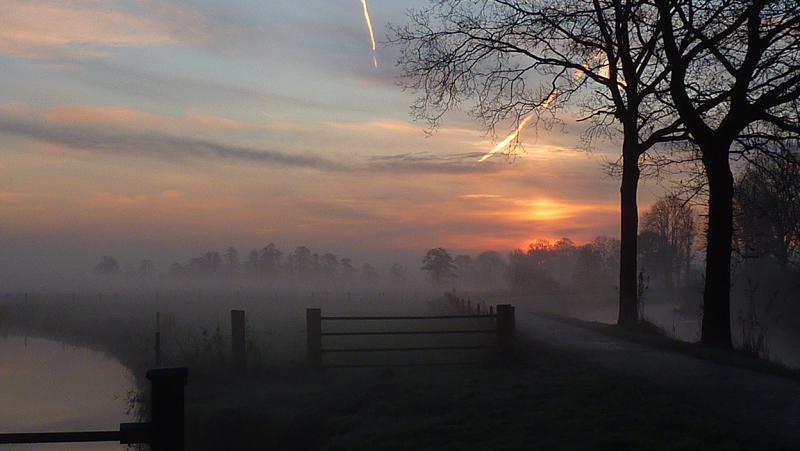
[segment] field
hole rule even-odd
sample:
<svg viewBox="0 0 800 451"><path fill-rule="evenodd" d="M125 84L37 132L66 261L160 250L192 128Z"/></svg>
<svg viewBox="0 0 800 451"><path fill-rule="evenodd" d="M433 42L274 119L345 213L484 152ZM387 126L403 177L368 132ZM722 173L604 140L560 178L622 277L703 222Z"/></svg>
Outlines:
<svg viewBox="0 0 800 451"><path fill-rule="evenodd" d="M187 449L198 450L515 450L718 449L723 450L790 449L765 437L747 435L714 416L621 377L529 343L521 347L513 362L499 363L487 358L482 364L459 367L310 370L304 363L305 308L318 307L330 315L373 314L421 314L435 307L435 294L327 293L185 293L113 294L28 296L27 304L21 295L4 297L0 311L0 333L26 333L75 342L112 353L136 371L152 364L157 311L164 339L166 364L189 366L189 382L186 388ZM229 309L240 308L248 311L251 369L247 375L235 375L227 366Z"/></svg>

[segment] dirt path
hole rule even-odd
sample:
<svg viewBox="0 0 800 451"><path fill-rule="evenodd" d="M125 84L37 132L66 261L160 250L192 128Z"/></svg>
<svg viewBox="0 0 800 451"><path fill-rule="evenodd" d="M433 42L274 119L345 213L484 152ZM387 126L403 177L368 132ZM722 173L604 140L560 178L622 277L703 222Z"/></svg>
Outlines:
<svg viewBox="0 0 800 451"><path fill-rule="evenodd" d="M800 447L800 382L794 380L711 362L685 355L636 343L526 312L517 310L517 331L523 336L551 348L576 355L588 362L640 381L643 385L656 388L682 397L688 402L728 420L745 430L756 433L762 432Z"/></svg>

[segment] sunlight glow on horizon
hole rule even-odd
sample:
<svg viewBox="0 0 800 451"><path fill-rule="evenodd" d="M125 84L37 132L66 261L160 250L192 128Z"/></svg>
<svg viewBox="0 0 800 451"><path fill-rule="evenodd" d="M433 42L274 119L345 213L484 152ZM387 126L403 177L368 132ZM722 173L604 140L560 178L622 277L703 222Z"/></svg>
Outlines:
<svg viewBox="0 0 800 451"><path fill-rule="evenodd" d="M226 2L224 15L202 3L120 0L71 2L10 0L0 5L0 17L18 17L0 30L0 57L4 73L0 100L0 226L6 235L7 260L25 250L28 261L39 261L55 247L70 260L96 262L97 256L112 252L121 260L152 258L163 263L162 253L185 252L171 257L177 262L206 251L279 244L284 251L305 244L319 251L376 253L389 249L399 255L440 246L457 249L506 251L527 245L528 237L568 237L579 243L618 231L618 182L605 177L598 159L618 152L613 143L599 143L593 154L580 152L582 125L565 116L561 130L535 130L536 117L532 113L507 126L510 134L497 144L465 112L451 111L440 128L430 134L408 114L416 95L395 85L399 70L387 61L376 71L365 61L364 23L369 31L374 67L383 23L403 23L407 9L426 4L426 0L362 3L364 19L355 10L327 2L312 6L302 2ZM530 136L536 143L512 158L489 158ZM556 99L554 92L539 108L546 111ZM372 25L370 13L381 20Z"/></svg>

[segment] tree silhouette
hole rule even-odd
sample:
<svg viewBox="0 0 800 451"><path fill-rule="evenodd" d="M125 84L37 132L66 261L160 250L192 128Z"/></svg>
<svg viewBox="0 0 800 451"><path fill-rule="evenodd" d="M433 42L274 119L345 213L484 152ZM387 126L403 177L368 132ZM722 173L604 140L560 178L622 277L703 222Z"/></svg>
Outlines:
<svg viewBox="0 0 800 451"><path fill-rule="evenodd" d="M795 0L719 1L676 0L655 0L659 15L659 26L667 63L671 70L669 78L669 100L680 116L698 149L708 183L708 220L706 266L701 342L720 348L731 348L730 303L734 180L730 160L733 153L762 150L764 142L779 140L786 134L800 134L800 30L800 3Z"/></svg>
<svg viewBox="0 0 800 451"><path fill-rule="evenodd" d="M187 272L192 275L201 276L205 276L219 273L223 263L222 258L218 251L207 251L206 253L198 257L191 258L187 266Z"/></svg>
<svg viewBox="0 0 800 451"><path fill-rule="evenodd" d="M357 270L353 267L351 258L341 258L340 265L342 272L343 277L346 279L350 278L356 274Z"/></svg>
<svg viewBox="0 0 800 451"><path fill-rule="evenodd" d="M439 248L430 249L426 254L423 260L421 269L429 272L431 278L434 283L439 284L445 283L451 281L456 278L455 267L453 258L444 248L438 247Z"/></svg>
<svg viewBox="0 0 800 451"><path fill-rule="evenodd" d="M242 267L239 257L238 251L233 247L229 247L226 251L224 257L224 262L225 272L229 275L234 275L239 274Z"/></svg>
<svg viewBox="0 0 800 451"><path fill-rule="evenodd" d="M281 258L283 254L274 243L269 243L266 247L262 248L258 254L256 259L259 272L275 275L279 272L281 264Z"/></svg>
<svg viewBox="0 0 800 451"><path fill-rule="evenodd" d="M324 254L320 257L320 261L321 269L324 273L331 275L335 275L338 271L339 267L339 262L338 257L334 254L329 252Z"/></svg>
<svg viewBox="0 0 800 451"><path fill-rule="evenodd" d="M398 263L394 263L390 269L390 278L393 283L397 285L403 285L406 281L407 267L403 266Z"/></svg>
<svg viewBox="0 0 800 451"><path fill-rule="evenodd" d="M681 286L683 274L688 279L691 261L692 250L697 232L695 221L695 212L686 200L680 198L676 195L668 195L657 200L643 216L642 225L643 231L650 232L654 235L656 248L655 248L668 290L674 295Z"/></svg>
<svg viewBox="0 0 800 451"><path fill-rule="evenodd" d="M312 268L312 254L309 248L305 246L300 246L295 248L295 249L291 256L292 269L303 275L308 275Z"/></svg>
<svg viewBox="0 0 800 451"><path fill-rule="evenodd" d="M550 128L558 122L557 113L563 104L577 104L580 110L579 120L588 124L583 137L588 148L598 140L613 137L621 137L621 252L619 276L619 325L632 326L639 320L636 291L638 207L637 188L640 175L640 159L654 146L686 139L680 118L660 102L669 68L665 65L656 24L657 12L650 2L625 0L441 0L424 10L410 12L410 25L393 28L392 42L401 47L400 65L407 87L421 93L412 112L435 128L448 110L462 107L469 99L472 114L487 131L493 133L501 120L513 119L518 127L529 124Z"/></svg>
<svg viewBox="0 0 800 451"><path fill-rule="evenodd" d="M736 237L739 244L739 253L748 258L770 255L775 258L784 274L787 272L790 262L799 263L800 251L800 163L800 150L794 147L782 150L778 149L773 153L776 158L761 154L748 164L739 180L735 185L735 216L737 227Z"/></svg>
<svg viewBox="0 0 800 451"><path fill-rule="evenodd" d="M103 275L112 275L119 274L121 270L119 264L116 259L112 256L104 255L99 263L95 265L93 269L96 274Z"/></svg>

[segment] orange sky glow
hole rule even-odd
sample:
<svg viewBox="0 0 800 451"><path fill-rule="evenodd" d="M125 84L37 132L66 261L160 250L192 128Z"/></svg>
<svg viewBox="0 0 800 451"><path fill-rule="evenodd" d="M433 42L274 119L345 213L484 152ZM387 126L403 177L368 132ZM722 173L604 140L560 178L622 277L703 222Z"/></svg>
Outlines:
<svg viewBox="0 0 800 451"><path fill-rule="evenodd" d="M405 10L423 2L369 1L369 15L378 44L373 52L365 37L365 4L266 2L255 6L232 0L214 9L183 0L11 1L0 3L0 225L5 236L0 252L39 254L38 244L73 254L87 268L103 254L115 254L124 262L151 258L164 267L207 251L236 247L244 253L274 241L285 253L300 245L368 260L371 255L395 251L423 254L429 248L443 246L456 252L511 251L541 237L554 241L566 236L581 244L601 235L618 236L619 181L604 174L603 162L616 159L616 145L605 141L590 153L578 150L581 127L567 114L563 131L545 132L522 126L518 137L523 145L511 159L502 155L506 148L479 162L517 128L515 123L500 124L497 136L486 136L467 116L453 113L431 137L408 114L415 95L397 88L396 52L381 45L386 22L403 23ZM657 186L642 190L642 205L652 202Z"/></svg>

